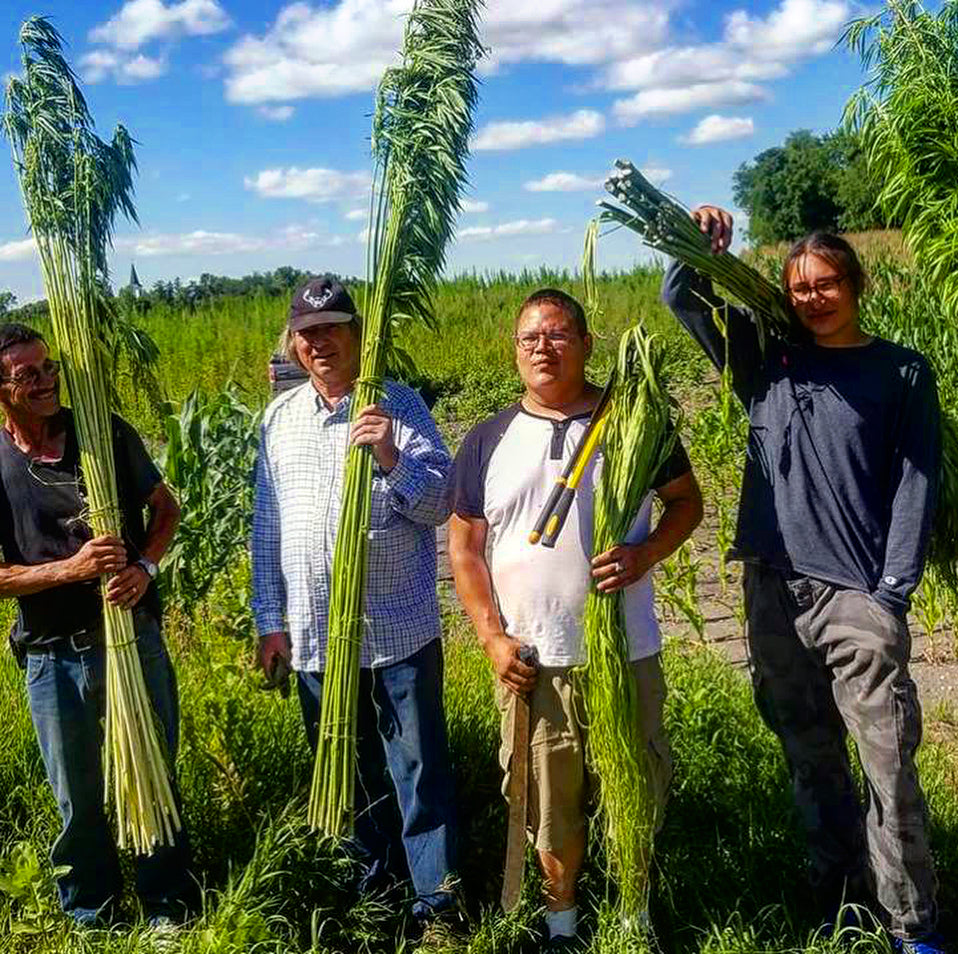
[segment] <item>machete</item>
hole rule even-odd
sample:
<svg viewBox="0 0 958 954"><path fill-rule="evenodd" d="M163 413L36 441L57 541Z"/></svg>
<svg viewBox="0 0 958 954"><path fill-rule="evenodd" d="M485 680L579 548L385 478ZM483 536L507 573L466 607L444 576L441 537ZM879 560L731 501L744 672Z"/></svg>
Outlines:
<svg viewBox="0 0 958 954"><path fill-rule="evenodd" d="M508 830L501 903L503 910L509 914L516 906L520 898L524 871L527 838L526 833L529 769L530 719L529 694L525 693L516 695L515 704L510 776L508 788ZM519 651L520 661L537 668L538 655L534 646L522 645Z"/></svg>

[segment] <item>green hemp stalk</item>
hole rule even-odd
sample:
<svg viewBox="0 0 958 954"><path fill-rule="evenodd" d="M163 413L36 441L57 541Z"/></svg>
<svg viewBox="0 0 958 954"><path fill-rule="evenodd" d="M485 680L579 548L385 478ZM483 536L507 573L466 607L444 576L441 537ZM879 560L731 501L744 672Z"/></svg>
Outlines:
<svg viewBox="0 0 958 954"><path fill-rule="evenodd" d="M60 36L45 17L27 19L20 32L24 75L8 80L3 121L40 260L55 336L75 416L82 469L89 505L88 520L94 535L123 536L115 474L109 397L112 393L109 314L101 292L108 276L106 256L117 212L136 222L132 177L136 167L131 140L125 128L118 126L110 143L100 139L72 71L63 57ZM171 845L180 821L171 786L170 767L159 737L141 669L131 612L104 600L103 611L107 661L107 695L105 737L106 800L116 811L119 846L150 854L158 845Z"/></svg>
<svg viewBox="0 0 958 954"><path fill-rule="evenodd" d="M600 786L599 802L607 851L619 884L621 912L631 916L645 907L648 895L648 878L656 820L654 799L649 787L645 743L639 731L639 703L630 665L630 652L621 593L603 594L592 588L587 598L584 615L586 662L581 672L586 711L588 756ZM602 553L625 539L660 467L671 451L678 425L672 418L674 406L661 382L664 355L656 339L637 324L625 332L620 341L603 444L604 460L594 500L593 553ZM583 270L586 287L586 309L592 315L599 313L595 298L593 223L587 236Z"/></svg>
<svg viewBox="0 0 958 954"><path fill-rule="evenodd" d="M367 251L367 276L362 309L364 320L360 375L351 398L351 416L380 397L385 366L395 352L392 340L395 328L404 321L419 320L434 328L433 294L459 210L460 196L467 180L465 167L477 96L476 63L482 53L478 32L479 0L418 0L407 20L401 64L386 71L378 89L372 140L375 170ZM364 626L365 581L373 460L367 448L352 448L347 458L343 498L334 556L329 614L327 656L314 775L309 805L309 825L334 837L351 833L353 822L359 672Z"/></svg>

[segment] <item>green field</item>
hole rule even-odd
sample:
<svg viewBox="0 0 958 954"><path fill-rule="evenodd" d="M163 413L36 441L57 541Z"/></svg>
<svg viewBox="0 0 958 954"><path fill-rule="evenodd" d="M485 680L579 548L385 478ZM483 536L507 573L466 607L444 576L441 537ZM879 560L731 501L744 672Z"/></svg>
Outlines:
<svg viewBox="0 0 958 954"><path fill-rule="evenodd" d="M402 894L356 901L350 862L305 829L305 801L311 766L297 704L262 691L254 662L255 637L248 605L249 572L243 541L249 506L247 472L254 447L256 411L267 401L266 363L285 318L283 299L221 299L187 314L156 307L139 319L161 347L158 380L177 409L195 388L199 393L187 423L175 481L184 503L184 530L175 560L190 581L168 571L166 633L178 667L183 715L179 774L199 872L206 886L204 915L175 942L182 952L388 952L405 950ZM658 575L659 603L675 634L667 645L668 721L677 771L664 831L658 839L652 913L662 950L682 952L887 951L887 941L869 932L830 941L818 935L803 872L803 847L792 811L784 761L753 708L746 677L693 635L704 625L696 587L697 553L685 547ZM505 836L505 808L499 792L496 719L490 672L449 590L442 585L447 663L446 700L461 820L461 889L470 923L458 949L483 954L537 951L538 884L530 875L519 911L505 918L497 910ZM45 852L59 827L26 709L22 675L6 653L0 660L0 710L6 714L0 748L0 930L2 952L144 952L152 950L131 898L127 900L131 931L94 934L71 929L58 914ZM573 276L538 273L464 278L442 284L438 299L441 331L407 330L401 343L417 362L416 378L453 448L469 425L513 399L518 390L509 338L518 303L534 288L547 284L581 292ZM683 433L707 496L707 529L698 535L699 555L723 550L731 532L744 433L742 412L722 396L717 378L657 300L661 272L653 267L601 278L603 310L592 373L601 379L620 331L639 317L663 338L672 390L687 410ZM933 303L906 267L886 259L874 263L875 282L866 317L871 329L923 348L938 369L943 401L955 408L954 341L934 332ZM958 880L958 714L940 707L929 716L921 766L930 805L946 930L952 926ZM596 843L580 891L590 952L640 950L619 931L611 913L616 891ZM955 608L934 579L918 599L918 624L934 631L943 655L950 655ZM158 416L133 377L120 386L126 413L149 438L159 457L174 425ZM237 390L228 401L221 396L231 381Z"/></svg>

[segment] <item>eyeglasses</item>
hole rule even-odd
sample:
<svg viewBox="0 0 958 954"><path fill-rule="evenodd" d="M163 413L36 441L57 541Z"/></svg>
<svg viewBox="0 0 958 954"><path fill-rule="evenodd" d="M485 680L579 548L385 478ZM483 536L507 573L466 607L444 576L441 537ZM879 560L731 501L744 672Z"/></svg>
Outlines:
<svg viewBox="0 0 958 954"><path fill-rule="evenodd" d="M14 388L21 389L33 387L40 383L42 378L47 377L54 379L58 376L61 367L59 361L46 360L40 368L32 367L25 368L12 376L0 379L0 384L11 384Z"/></svg>
<svg viewBox="0 0 958 954"><path fill-rule="evenodd" d="M514 336L515 341L519 348L528 353L533 352L540 339L544 338L549 346L557 350L567 347L573 341L576 336L562 332L525 332Z"/></svg>
<svg viewBox="0 0 958 954"><path fill-rule="evenodd" d="M839 295L841 284L848 276L842 275L832 278L827 278L811 283L801 283L788 288L788 296L795 303L807 303L813 296L818 295L824 298L834 298Z"/></svg>

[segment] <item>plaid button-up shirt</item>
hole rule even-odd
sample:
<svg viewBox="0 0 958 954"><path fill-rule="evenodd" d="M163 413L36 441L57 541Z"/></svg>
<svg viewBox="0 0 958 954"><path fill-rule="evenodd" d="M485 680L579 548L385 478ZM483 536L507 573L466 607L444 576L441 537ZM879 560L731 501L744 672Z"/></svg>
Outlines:
<svg viewBox="0 0 958 954"><path fill-rule="evenodd" d="M339 520L349 437L351 393L331 411L309 382L273 400L264 416L256 473L256 490L252 545L253 585L252 607L259 633L289 632L295 670L318 671L325 668L328 608L335 541ZM387 379L380 405L393 419L393 437L400 454L397 465L386 475L375 465L367 556L365 632L360 665L382 667L405 659L441 634L436 586L436 527L448 518L451 507L451 458L421 397L409 388Z"/></svg>

